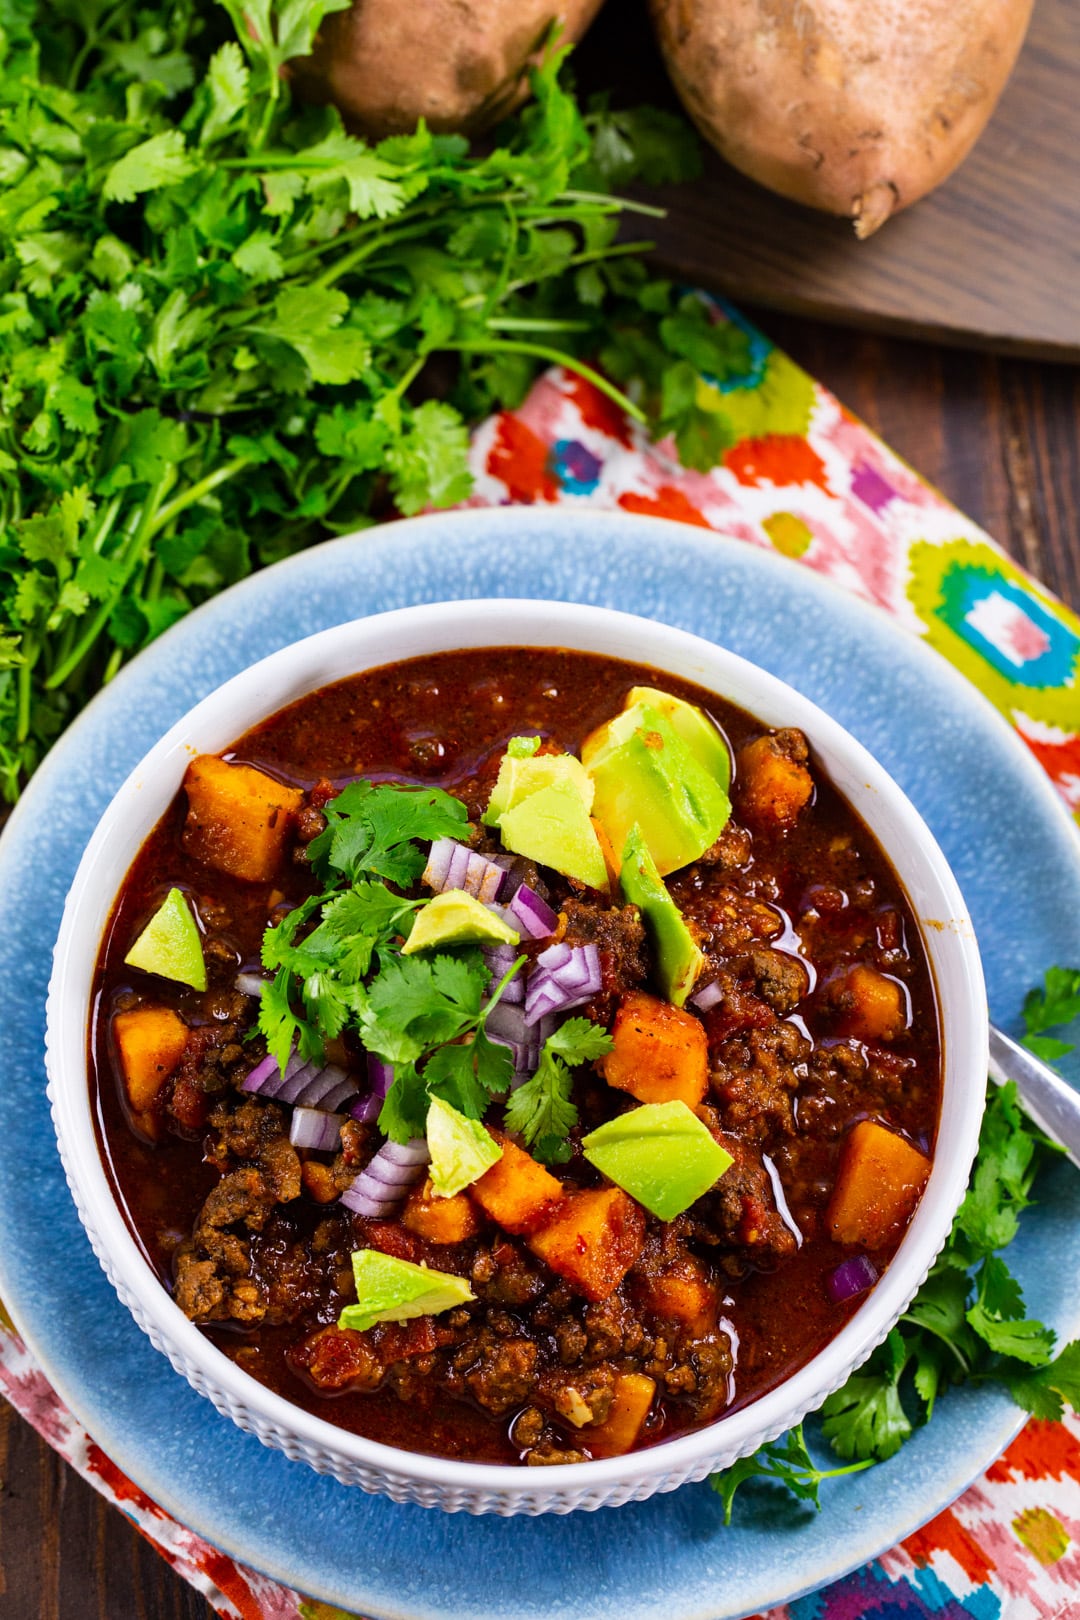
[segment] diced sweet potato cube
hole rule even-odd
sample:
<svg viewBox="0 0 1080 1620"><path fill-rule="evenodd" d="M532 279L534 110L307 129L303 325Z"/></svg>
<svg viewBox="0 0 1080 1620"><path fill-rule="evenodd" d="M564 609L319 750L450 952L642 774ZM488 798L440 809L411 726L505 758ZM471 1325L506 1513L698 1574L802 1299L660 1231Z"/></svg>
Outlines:
<svg viewBox="0 0 1080 1620"><path fill-rule="evenodd" d="M504 1149L502 1156L472 1187L471 1195L491 1219L510 1234L525 1235L536 1230L552 1216L564 1196L562 1183L509 1139L493 1133Z"/></svg>
<svg viewBox="0 0 1080 1620"><path fill-rule="evenodd" d="M740 813L747 822L766 829L786 830L791 828L813 793L813 778L806 767L807 747L801 732L785 729L777 734L760 737L740 750L736 759L735 794Z"/></svg>
<svg viewBox="0 0 1080 1620"><path fill-rule="evenodd" d="M253 882L271 880L281 864L286 840L295 816L303 801L303 792L280 783L252 766L227 763L216 756L204 755L192 760L183 783L189 803L183 834L184 847L191 856L226 874Z"/></svg>
<svg viewBox="0 0 1080 1620"><path fill-rule="evenodd" d="M623 999L612 1028L613 1048L601 1061L601 1070L608 1084L625 1091L643 1103L683 1102L692 1109L700 1105L705 1096L708 1078L708 1049L706 1032L698 1017L644 992L632 992Z"/></svg>
<svg viewBox="0 0 1080 1620"><path fill-rule="evenodd" d="M641 1373L619 1374L616 1379L614 1396L609 1414L604 1421L581 1430L581 1442L594 1458L618 1456L628 1452L636 1442L650 1410L656 1386L652 1379Z"/></svg>
<svg viewBox="0 0 1080 1620"><path fill-rule="evenodd" d="M900 1232L910 1217L930 1174L930 1161L903 1137L875 1121L864 1120L855 1125L845 1141L839 1172L826 1216L830 1236L838 1243L869 1249L879 1248Z"/></svg>
<svg viewBox="0 0 1080 1620"><path fill-rule="evenodd" d="M434 1193L429 1179L411 1192L406 1202L402 1217L403 1223L410 1231L432 1243L441 1244L458 1243L474 1236L480 1229L481 1221L475 1205L465 1192L448 1197L438 1197Z"/></svg>
<svg viewBox="0 0 1080 1620"><path fill-rule="evenodd" d="M177 1066L186 1046L189 1029L172 1009L144 1005L116 1015L113 1021L112 1032L118 1055L128 1101L133 1112L142 1115L153 1109L157 1103L161 1089Z"/></svg>
<svg viewBox="0 0 1080 1620"><path fill-rule="evenodd" d="M718 1292L701 1267L691 1260L686 1260L640 1283L639 1294L643 1305L655 1316L666 1321L674 1320L690 1328L698 1335L716 1329Z"/></svg>
<svg viewBox="0 0 1080 1620"><path fill-rule="evenodd" d="M528 1246L552 1269L587 1299L594 1302L607 1298L617 1287L642 1250L645 1232L644 1211L618 1187L580 1191L565 1197L548 1222L528 1239Z"/></svg>
<svg viewBox="0 0 1080 1620"><path fill-rule="evenodd" d="M858 1039L869 1041L891 1041L907 1028L908 1018L905 992L899 983L865 964L857 964L849 969L837 983L833 992L833 1001L842 1015L846 1033Z"/></svg>

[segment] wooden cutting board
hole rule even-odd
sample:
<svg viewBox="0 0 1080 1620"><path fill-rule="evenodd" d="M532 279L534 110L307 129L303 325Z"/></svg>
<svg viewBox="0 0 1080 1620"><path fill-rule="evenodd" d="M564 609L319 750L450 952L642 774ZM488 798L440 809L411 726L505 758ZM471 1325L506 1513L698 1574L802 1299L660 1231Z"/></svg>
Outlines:
<svg viewBox="0 0 1080 1620"><path fill-rule="evenodd" d="M943 186L861 244L848 224L780 199L739 175L709 150L704 179L658 194L669 214L651 230L663 262L682 277L740 300L856 326L1062 361L1080 360L1080 0L1037 0L1028 40L992 120L972 154ZM610 0L575 58L583 90L617 85L618 101L676 105L641 0Z"/></svg>

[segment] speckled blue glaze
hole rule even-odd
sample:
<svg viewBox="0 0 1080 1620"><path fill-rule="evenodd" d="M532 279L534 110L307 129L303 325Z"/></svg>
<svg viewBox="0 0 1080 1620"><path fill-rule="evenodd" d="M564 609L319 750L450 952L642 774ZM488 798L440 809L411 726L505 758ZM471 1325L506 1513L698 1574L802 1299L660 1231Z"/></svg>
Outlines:
<svg viewBox="0 0 1080 1620"><path fill-rule="evenodd" d="M354 617L420 602L494 595L591 602L660 619L721 643L763 665L820 704L877 754L925 816L957 873L979 933L994 1018L1015 1030L1023 994L1050 962L1080 963L1080 864L1075 832L1031 758L994 711L930 650L804 569L737 543L661 521L562 508L432 516L319 547L231 590L169 632L101 694L46 760L0 840L0 974L8 988L4 1077L0 1090L0 1293L64 1399L111 1456L167 1510L234 1555L326 1601L389 1620L723 1620L787 1600L859 1566L950 1502L1008 1440L1018 1421L1008 1400L988 1392L954 1394L893 1463L826 1487L826 1510L817 1517L764 1488L744 1494L734 1528L724 1529L720 1501L704 1484L600 1513L506 1521L450 1516L367 1497L266 1450L219 1415L167 1366L116 1299L90 1250L63 1181L46 1106L42 1053L44 996L64 895L95 821L128 771L175 719L222 680L291 640ZM1012 1252L1031 1308L1067 1335L1080 1332L1080 1303L1071 1282L1080 1267L1080 1184L1066 1165L1054 1171Z"/></svg>

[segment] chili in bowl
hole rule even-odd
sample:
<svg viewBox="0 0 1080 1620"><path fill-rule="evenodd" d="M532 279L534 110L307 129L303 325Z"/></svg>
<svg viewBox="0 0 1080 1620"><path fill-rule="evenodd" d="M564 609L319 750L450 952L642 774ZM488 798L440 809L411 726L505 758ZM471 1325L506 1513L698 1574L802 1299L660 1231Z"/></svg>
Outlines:
<svg viewBox="0 0 1080 1620"><path fill-rule="evenodd" d="M738 657L674 629L599 609L500 600L407 609L330 630L278 652L211 694L163 738L115 797L88 847L65 908L50 992L47 1064L59 1143L81 1218L118 1293L172 1364L245 1429L345 1482L450 1510L538 1513L637 1500L724 1466L795 1423L843 1381L899 1318L945 1239L974 1153L986 1073L986 1007L974 934L944 857L903 793L852 737L794 691Z"/></svg>

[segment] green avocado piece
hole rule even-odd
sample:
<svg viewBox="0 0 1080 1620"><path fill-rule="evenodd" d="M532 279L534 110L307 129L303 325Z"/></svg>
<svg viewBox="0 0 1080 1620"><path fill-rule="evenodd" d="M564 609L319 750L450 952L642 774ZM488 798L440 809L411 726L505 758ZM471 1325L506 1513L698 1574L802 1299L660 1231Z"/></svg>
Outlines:
<svg viewBox="0 0 1080 1620"><path fill-rule="evenodd" d="M582 799L586 814L591 811L594 793L593 783L579 760L568 754L553 754L525 757L512 751L514 743L526 739L511 739L511 744L502 760L498 776L482 819L487 826L499 826L502 817L538 791L552 785L565 783L573 786Z"/></svg>
<svg viewBox="0 0 1080 1620"><path fill-rule="evenodd" d="M434 1096L430 1103L426 1123L426 1137L431 1156L429 1174L435 1196L451 1197L473 1183L502 1157L502 1149L479 1122L468 1118L442 1099Z"/></svg>
<svg viewBox="0 0 1080 1620"><path fill-rule="evenodd" d="M642 1105L608 1121L582 1139L584 1158L662 1221L673 1220L713 1186L734 1161L714 1139L706 1127L682 1101Z"/></svg>
<svg viewBox="0 0 1080 1620"><path fill-rule="evenodd" d="M630 707L590 735L582 749L582 759L595 785L594 814L606 831L614 850L623 850L632 827L637 823L660 875L675 871L699 857L718 837L730 815L730 801L724 787L692 752L668 719L652 706L641 702Z"/></svg>
<svg viewBox="0 0 1080 1620"><path fill-rule="evenodd" d="M363 1331L382 1321L400 1322L429 1314L434 1315L476 1299L467 1281L462 1277L402 1260L373 1249L353 1252L352 1261L358 1303L344 1307L337 1323L342 1328Z"/></svg>
<svg viewBox="0 0 1080 1620"><path fill-rule="evenodd" d="M190 986L200 992L207 989L207 976L200 933L189 904L181 890L174 887L142 931L124 959L128 965Z"/></svg>
<svg viewBox="0 0 1080 1620"><path fill-rule="evenodd" d="M462 890L448 890L436 896L416 912L409 938L402 948L402 955L411 955L423 950L454 945L471 944L518 943L520 936L475 897Z"/></svg>
<svg viewBox="0 0 1080 1620"><path fill-rule="evenodd" d="M635 824L626 841L620 875L620 881L624 897L641 911L653 948L659 986L665 997L677 1007L683 1006L703 967L705 960L680 911L668 892L645 843L640 827Z"/></svg>
<svg viewBox="0 0 1080 1620"><path fill-rule="evenodd" d="M726 791L729 787L731 776L731 754L727 740L717 726L702 709L660 689L649 687L633 687L627 696L626 707L642 703L655 709L665 717L693 754Z"/></svg>
<svg viewBox="0 0 1080 1620"><path fill-rule="evenodd" d="M589 810L576 785L567 779L542 787L502 814L499 825L502 843L507 850L527 857L597 890L605 888L608 882L607 870L601 848L589 816Z"/></svg>

